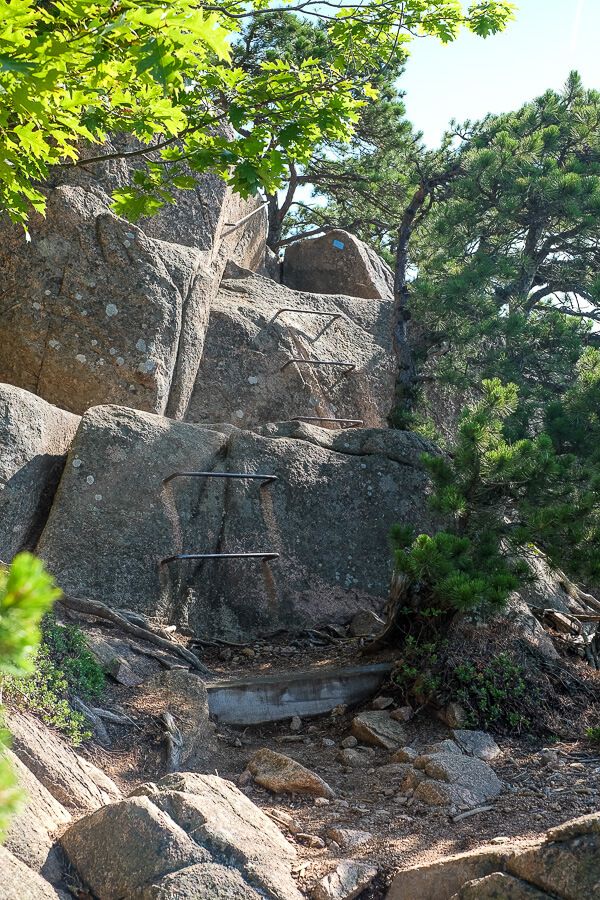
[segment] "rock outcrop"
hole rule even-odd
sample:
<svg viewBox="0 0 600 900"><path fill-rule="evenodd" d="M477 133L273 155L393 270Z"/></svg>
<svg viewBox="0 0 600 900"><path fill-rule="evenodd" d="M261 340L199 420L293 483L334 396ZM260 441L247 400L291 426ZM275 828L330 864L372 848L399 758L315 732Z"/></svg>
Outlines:
<svg viewBox="0 0 600 900"><path fill-rule="evenodd" d="M29 715L12 711L7 718L7 724L12 736L12 749L14 753L54 799L73 814L79 814L89 812L120 798L122 794L112 780L96 766L78 754L56 734Z"/></svg>
<svg viewBox="0 0 600 900"><path fill-rule="evenodd" d="M571 821L549 831L542 840L528 843L508 843L499 847L482 847L477 850L399 872L392 883L387 900L466 900L495 900L501 898L508 900L540 900L545 897L560 900L587 900L600 894L600 813L594 813Z"/></svg>
<svg viewBox="0 0 600 900"><path fill-rule="evenodd" d="M332 230L320 237L295 241L287 247L283 265L283 283L296 290L327 294L347 294L368 299L392 299L394 279L391 269L372 249L348 232L341 230Z"/></svg>
<svg viewBox="0 0 600 900"><path fill-rule="evenodd" d="M7 849L0 845L0 900L59 900L60 895L54 890L48 882L22 862Z"/></svg>
<svg viewBox="0 0 600 900"><path fill-rule="evenodd" d="M45 523L65 461L68 448L79 423L78 417L52 406L28 391L2 384L0 388L0 559L9 562L19 550L33 548Z"/></svg>
<svg viewBox="0 0 600 900"><path fill-rule="evenodd" d="M210 549L216 542L221 519L223 485L198 479L177 479L164 489L162 481L177 470L211 470L218 466L225 451L227 438L224 431L197 427L150 414L119 407L95 407L85 414L74 440L46 528L37 549L65 592L167 619L176 618L179 611L172 609L173 598L166 582L166 572L159 564L162 558L182 550L183 534L194 533L192 548L200 542ZM202 497L202 532L194 521Z"/></svg>
<svg viewBox="0 0 600 900"><path fill-rule="evenodd" d="M268 422L287 421L297 416L319 416L363 420L366 426L383 427L394 404L396 367L392 344L392 303L387 299L371 301L343 295L342 286L331 297L313 293L299 293L258 275L237 268L237 276L224 279L212 305L201 362L185 420L197 422L227 421L241 427L256 427ZM314 360L343 362L349 366L311 365ZM309 310L310 314L289 312L289 310Z"/></svg>
<svg viewBox="0 0 600 900"><path fill-rule="evenodd" d="M264 257L266 222L264 209L239 226L238 220L257 208L257 201L241 201L215 176L199 177L196 191L180 192L176 205L165 207L158 215L135 226L111 212L111 190L130 182L132 161L112 160L82 169L58 169L47 192L47 216L33 215L30 224L31 242L26 242L22 229L5 218L0 221L0 268L3 274L0 296L3 338L0 348L0 380L22 387L67 410L82 414L89 406L110 402L181 418L186 409L199 363L211 303L228 258L257 267Z"/></svg>
<svg viewBox="0 0 600 900"><path fill-rule="evenodd" d="M73 442L53 507L38 548L65 592L177 622L188 622L199 635L238 638L272 631L276 627L300 628L320 622L349 619L358 609L380 607L387 594L390 574L388 535L392 523L403 520L423 529L428 523L426 500L428 482L419 460L428 443L412 433L387 430L351 430L338 433L299 423L266 427L256 433L225 426L196 426L118 407L98 407L86 412ZM181 552L268 551L281 554L265 568L255 560L177 560L161 565L161 560ZM260 488L253 481L179 477L163 487L163 479L177 471L255 472L276 475L278 481Z"/></svg>
<svg viewBox="0 0 600 900"><path fill-rule="evenodd" d="M4 752L8 758L18 779L20 788L24 793L23 805L16 815L11 819L4 846L17 858L31 869L41 874L50 882L58 881L62 873L62 868L55 845L54 836L71 821L73 816L52 795L14 753L5 748Z"/></svg>
<svg viewBox="0 0 600 900"><path fill-rule="evenodd" d="M89 888L103 900L116 900L125 896L140 899L190 897L230 897L241 900L263 897L273 900L302 900L289 871L296 854L276 826L232 784L216 776L183 773L165 777L156 784L145 784L126 800L111 804L76 822L63 835L61 843L70 861ZM213 886L224 893L209 893Z"/></svg>

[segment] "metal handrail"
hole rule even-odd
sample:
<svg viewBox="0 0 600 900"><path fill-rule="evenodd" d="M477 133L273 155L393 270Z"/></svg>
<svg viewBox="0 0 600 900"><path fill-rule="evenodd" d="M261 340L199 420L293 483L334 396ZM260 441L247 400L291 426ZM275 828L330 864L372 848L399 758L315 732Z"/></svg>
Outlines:
<svg viewBox="0 0 600 900"><path fill-rule="evenodd" d="M300 363L309 365L326 366L343 366L347 368L347 372L343 373L346 377L350 372L356 369L356 364L351 362L345 361L323 360L316 360L301 358L291 358L281 367L280 371L282 371L288 366L293 363L299 364Z"/></svg>
<svg viewBox="0 0 600 900"><path fill-rule="evenodd" d="M256 473L238 473L216 472L208 472L183 471L176 472L165 478L162 483L166 484L175 478L180 477L196 477L219 478L245 479L256 480L260 480L264 483L269 483L278 480L278 476Z"/></svg>
<svg viewBox="0 0 600 900"><path fill-rule="evenodd" d="M343 313L336 313L306 309L301 309L289 307L285 307L276 311L273 317L268 324L269 326L273 324L279 315L288 312L304 315L325 316L330 317L332 321L334 321L339 318L344 318Z"/></svg>
<svg viewBox="0 0 600 900"><path fill-rule="evenodd" d="M236 222L234 223L227 222L223 223L223 228L230 228L230 231L234 230L238 227L243 224L259 212L264 209L270 204L266 201Z"/></svg>
<svg viewBox="0 0 600 900"><path fill-rule="evenodd" d="M364 420L360 419L356 419L336 418L320 416L297 416L292 418L292 421L305 422L319 421L337 423L344 423L349 427L358 427L364 425Z"/></svg>
<svg viewBox="0 0 600 900"><path fill-rule="evenodd" d="M225 553L182 553L172 555L161 560L160 566L178 560L216 559L253 558L260 558L264 560L269 560L279 558L280 553L270 552L227 552Z"/></svg>

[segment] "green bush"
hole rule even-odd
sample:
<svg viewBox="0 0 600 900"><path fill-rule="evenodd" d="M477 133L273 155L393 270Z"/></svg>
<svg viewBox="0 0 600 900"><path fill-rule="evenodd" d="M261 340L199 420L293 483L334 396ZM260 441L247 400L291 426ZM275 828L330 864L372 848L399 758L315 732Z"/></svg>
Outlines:
<svg viewBox="0 0 600 900"><path fill-rule="evenodd" d="M46 615L42 623L42 642L36 653L34 672L26 679L10 677L5 680L5 695L17 706L35 713L46 724L56 728L65 734L73 745L77 746L91 736L85 716L71 706L71 697L75 695L84 699L94 697L101 693L104 685L104 673L88 649L82 631L76 626L59 624L52 613Z"/></svg>

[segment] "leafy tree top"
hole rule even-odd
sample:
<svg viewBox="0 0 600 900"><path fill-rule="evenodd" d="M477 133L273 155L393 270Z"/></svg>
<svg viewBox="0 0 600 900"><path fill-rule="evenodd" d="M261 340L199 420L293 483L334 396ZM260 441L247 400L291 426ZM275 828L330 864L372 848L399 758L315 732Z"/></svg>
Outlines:
<svg viewBox="0 0 600 900"><path fill-rule="evenodd" d="M259 66L245 70L232 64L231 36L245 22L278 11L268 0L219 0L199 6L194 0L95 0L56 0L42 4L31 0L0 0L0 206L16 221L25 222L31 206L43 212L45 198L36 183L44 179L50 166L77 160L80 140L102 143L109 132L127 132L159 149L150 178L119 198L119 211L133 216L151 212L153 204L143 202L148 195L168 203L174 179L182 177L178 164L182 159L196 171L210 169L226 177L235 188L248 195L260 187L274 191L286 177L291 162L306 163L312 147L323 138L341 139L349 134L369 90L369 81L387 61L404 55L406 43L413 33L434 35L447 42L464 26L483 36L503 28L513 13L507 0L476 0L467 10L459 0L392 0L328 5L311 0L286 9L324 21L327 52L319 58L265 59Z"/></svg>

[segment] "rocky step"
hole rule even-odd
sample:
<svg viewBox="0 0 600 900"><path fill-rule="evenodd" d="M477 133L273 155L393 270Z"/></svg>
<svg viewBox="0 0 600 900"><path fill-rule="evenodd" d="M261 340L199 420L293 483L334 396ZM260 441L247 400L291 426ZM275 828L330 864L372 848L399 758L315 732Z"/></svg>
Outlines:
<svg viewBox="0 0 600 900"><path fill-rule="evenodd" d="M366 701L375 693L391 669L391 663L379 663L351 667L307 670L292 672L277 672L267 675L242 679L214 682L207 685L209 709L212 717L221 723L233 725L252 725L289 719L295 716L304 717L328 713L339 705L353 706Z"/></svg>

